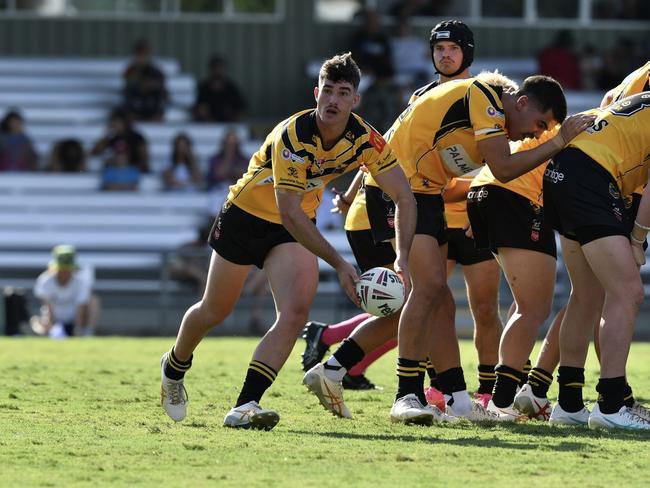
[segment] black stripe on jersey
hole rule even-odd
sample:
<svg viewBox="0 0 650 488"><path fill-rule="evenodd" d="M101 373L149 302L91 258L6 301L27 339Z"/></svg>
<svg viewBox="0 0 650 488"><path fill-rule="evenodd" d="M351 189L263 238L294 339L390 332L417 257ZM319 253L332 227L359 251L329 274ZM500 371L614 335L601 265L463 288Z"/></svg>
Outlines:
<svg viewBox="0 0 650 488"><path fill-rule="evenodd" d="M313 119L315 116L316 110L306 113L297 118L294 125L297 139L301 143L313 144L314 143L312 139L316 134L314 126L315 126L315 122Z"/></svg>
<svg viewBox="0 0 650 488"><path fill-rule="evenodd" d="M285 146L291 153L303 158L310 158L311 154L304 149L296 150L291 143L287 130L285 129L282 133L282 140Z"/></svg>
<svg viewBox="0 0 650 488"><path fill-rule="evenodd" d="M463 99L459 99L450 106L442 120L440 125L440 129L435 133L433 144L435 146L439 140L451 131L461 128L471 128L471 122L469 116L469 101L466 95Z"/></svg>
<svg viewBox="0 0 650 488"><path fill-rule="evenodd" d="M348 166L356 161L360 157L364 150L371 149L375 150L372 145L367 141L366 141L356 150L354 154L350 156L347 160L340 162L337 166L328 168L323 168L322 171L318 171L312 174L311 168L307 169L307 179L315 178L319 178L327 175L339 173L343 173Z"/></svg>
<svg viewBox="0 0 650 488"><path fill-rule="evenodd" d="M346 129L345 134L346 139L347 137L349 141L348 132L352 133L354 137L352 138L355 140L364 136L368 136L369 132L368 128L364 125L351 113ZM378 131L368 124L370 130Z"/></svg>
<svg viewBox="0 0 650 488"><path fill-rule="evenodd" d="M378 167L378 170L381 170L387 167L396 162L396 159L392 159L392 160L388 162L384 165Z"/></svg>
<svg viewBox="0 0 650 488"><path fill-rule="evenodd" d="M481 83L475 81L473 84L479 88L488 99L495 110L505 116L503 109L500 108L500 103L494 96L492 92L488 89ZM490 85L490 89L491 88L496 91L497 95L500 97L503 91L502 87L499 87Z"/></svg>
<svg viewBox="0 0 650 488"><path fill-rule="evenodd" d="M436 87L439 86L439 80L437 80L419 88L414 91L410 98L415 100L423 95L427 92Z"/></svg>
<svg viewBox="0 0 650 488"><path fill-rule="evenodd" d="M297 190L303 191L304 189L304 187L290 183L283 182L277 184L283 187L293 187L299 189Z"/></svg>

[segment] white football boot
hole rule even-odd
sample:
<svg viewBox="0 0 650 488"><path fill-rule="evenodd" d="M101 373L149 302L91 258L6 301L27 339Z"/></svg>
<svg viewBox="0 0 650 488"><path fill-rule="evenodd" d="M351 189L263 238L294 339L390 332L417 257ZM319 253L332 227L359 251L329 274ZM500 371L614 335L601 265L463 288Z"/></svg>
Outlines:
<svg viewBox="0 0 650 488"><path fill-rule="evenodd" d="M453 423L458 421L458 419L447 414L434 406L428 405L423 405L415 394L409 394L396 400L391 409L390 414L392 422L399 422L407 424L432 425L434 423Z"/></svg>
<svg viewBox="0 0 650 488"><path fill-rule="evenodd" d="M623 406L618 412L610 414L605 414L600 411L599 405L597 402L589 416L588 423L589 427L593 429L599 428L604 429L616 429L639 430L650 430L650 422L635 414L627 407Z"/></svg>
<svg viewBox="0 0 650 488"><path fill-rule="evenodd" d="M262 409L260 405L255 401L251 401L238 407L234 407L228 412L224 418L224 427L264 430L271 430L279 421L279 415L276 411Z"/></svg>
<svg viewBox="0 0 650 488"><path fill-rule="evenodd" d="M576 412L568 412L562 409L559 403L553 407L549 420L549 423L555 425L587 425L590 415L589 410L585 407Z"/></svg>
<svg viewBox="0 0 650 488"><path fill-rule="evenodd" d="M188 395L183 383L183 379L179 380L173 380L165 376L165 365L167 362L168 353L164 353L161 359L161 404L167 415L173 420L177 422L181 421L186 417L187 411Z"/></svg>
<svg viewBox="0 0 650 488"><path fill-rule="evenodd" d="M303 378L303 383L310 391L316 395L323 407L339 417L346 418L353 418L345 404L343 398L343 389L341 383L330 380L325 374L323 363L319 363L306 372Z"/></svg>
<svg viewBox="0 0 650 488"><path fill-rule="evenodd" d="M627 408L634 414L650 422L650 410L638 401L635 401L632 407Z"/></svg>
<svg viewBox="0 0 650 488"><path fill-rule="evenodd" d="M528 417L522 414L518 411L514 409L513 404L506 407L498 407L495 405L493 400L490 400L486 409L488 411L492 413L498 415L493 419L500 422L522 422L528 420Z"/></svg>
<svg viewBox="0 0 650 488"><path fill-rule="evenodd" d="M552 406L550 401L546 398L538 397L533 394L532 388L529 384L525 384L515 396L513 405L515 409L530 418L544 421L548 421L551 413Z"/></svg>

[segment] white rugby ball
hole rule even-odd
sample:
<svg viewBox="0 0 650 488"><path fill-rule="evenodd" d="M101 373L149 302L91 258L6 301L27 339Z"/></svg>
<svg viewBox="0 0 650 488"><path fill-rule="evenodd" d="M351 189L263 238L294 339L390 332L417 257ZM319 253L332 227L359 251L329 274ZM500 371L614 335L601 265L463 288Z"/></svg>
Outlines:
<svg viewBox="0 0 650 488"><path fill-rule="evenodd" d="M398 275L393 271L387 268L379 267L375 267L362 274L356 285L356 292L363 310L375 316L382 317L391 315L398 311L403 305L405 297L404 285Z"/></svg>

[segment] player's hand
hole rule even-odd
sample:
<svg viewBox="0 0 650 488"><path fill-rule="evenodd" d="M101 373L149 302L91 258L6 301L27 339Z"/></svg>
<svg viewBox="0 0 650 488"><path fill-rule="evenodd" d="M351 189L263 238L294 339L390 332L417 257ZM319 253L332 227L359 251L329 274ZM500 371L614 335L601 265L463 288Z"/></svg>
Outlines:
<svg viewBox="0 0 650 488"><path fill-rule="evenodd" d="M563 143L562 148L567 144L582 131L591 126L596 118L596 115L581 114L577 114L568 117L562 124L559 133L555 137L560 139Z"/></svg>
<svg viewBox="0 0 650 488"><path fill-rule="evenodd" d="M471 225L468 221L463 228L464 231L466 236L473 239L473 233Z"/></svg>
<svg viewBox="0 0 650 488"><path fill-rule="evenodd" d="M399 258L395 260L393 267L395 272L399 276L401 280L404 285L405 294L405 298L407 298L412 288L410 273L408 269L408 264L406 260Z"/></svg>
<svg viewBox="0 0 650 488"><path fill-rule="evenodd" d="M645 251L643 249L643 245L636 243L632 240L631 245L632 253L635 260L636 264L640 267L646 263Z"/></svg>
<svg viewBox="0 0 650 488"><path fill-rule="evenodd" d="M333 208L329 211L332 213L336 213L339 214L346 215L351 205L351 202L346 201L342 193L335 188L330 189L335 195L332 201Z"/></svg>
<svg viewBox="0 0 650 488"><path fill-rule="evenodd" d="M350 299L355 305L360 306L360 302L356 292L356 284L359 280L359 278L356 270L350 263L343 261L336 269L340 283L342 287Z"/></svg>

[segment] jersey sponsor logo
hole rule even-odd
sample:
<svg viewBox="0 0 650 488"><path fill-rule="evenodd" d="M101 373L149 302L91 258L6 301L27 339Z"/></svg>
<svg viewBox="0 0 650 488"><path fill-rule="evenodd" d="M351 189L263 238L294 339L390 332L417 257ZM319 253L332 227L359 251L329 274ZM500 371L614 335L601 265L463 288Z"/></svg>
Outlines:
<svg viewBox="0 0 650 488"><path fill-rule="evenodd" d="M474 200L478 202L480 202L488 196L488 191L486 188L482 187L477 190L470 190L467 195L467 200Z"/></svg>
<svg viewBox="0 0 650 488"><path fill-rule="evenodd" d="M323 159L315 159L311 166L311 172L317 174L322 174L324 171L323 164L324 166L325 160Z"/></svg>
<svg viewBox="0 0 650 488"><path fill-rule="evenodd" d="M608 188L610 196L615 199L619 199L621 196L620 192L619 192L617 187L612 183L609 183L609 187Z"/></svg>
<svg viewBox="0 0 650 488"><path fill-rule="evenodd" d="M565 174L552 168L547 167L544 173L544 177L554 183L562 182L564 179Z"/></svg>
<svg viewBox="0 0 650 488"><path fill-rule="evenodd" d="M308 180L306 187L306 190L312 190L323 187L324 185L323 181L319 179Z"/></svg>
<svg viewBox="0 0 650 488"><path fill-rule="evenodd" d="M288 173L291 177L296 178L298 177L298 172L295 167L290 167L286 169Z"/></svg>
<svg viewBox="0 0 650 488"><path fill-rule="evenodd" d="M490 106L487 107L486 110L487 115L491 117L495 117L497 114L497 112L495 108L490 105Z"/></svg>
<svg viewBox="0 0 650 488"><path fill-rule="evenodd" d="M287 148L283 148L281 152L282 157L286 160L290 160L293 162L301 164L304 163L304 159L301 157L293 153L288 149Z"/></svg>
<svg viewBox="0 0 650 488"><path fill-rule="evenodd" d="M541 226L541 221L536 219L535 218L532 222L531 230L531 234L530 236L532 241L537 242L539 241Z"/></svg>
<svg viewBox="0 0 650 488"><path fill-rule="evenodd" d="M465 174L479 167L479 165L473 161L461 145L453 145L442 149L440 152L443 160L446 166L451 173L455 175L460 175Z"/></svg>
<svg viewBox="0 0 650 488"><path fill-rule="evenodd" d="M263 179L256 183L256 186L260 186L272 184L274 183L274 179L272 175Z"/></svg>
<svg viewBox="0 0 650 488"><path fill-rule="evenodd" d="M608 120L600 119L602 120L598 120L594 121L593 125L584 130L588 133L592 134L600 131L610 124L606 121Z"/></svg>
<svg viewBox="0 0 650 488"><path fill-rule="evenodd" d="M384 151L383 150L386 144L386 142L382 136L377 132L375 131L371 131L369 137L369 141L372 146L380 153Z"/></svg>

